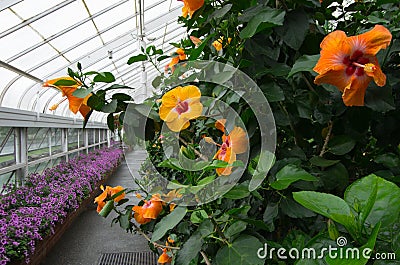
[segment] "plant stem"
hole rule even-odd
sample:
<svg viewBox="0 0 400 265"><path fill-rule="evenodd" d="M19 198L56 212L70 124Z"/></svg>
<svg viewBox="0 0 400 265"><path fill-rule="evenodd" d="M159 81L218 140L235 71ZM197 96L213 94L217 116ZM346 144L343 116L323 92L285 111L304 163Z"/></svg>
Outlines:
<svg viewBox="0 0 400 265"><path fill-rule="evenodd" d="M312 92L316 93L315 89L313 87L309 81L304 74L302 74L302 78L305 82L307 86Z"/></svg>
<svg viewBox="0 0 400 265"><path fill-rule="evenodd" d="M295 130L294 125L291 118L289 113L286 108L282 103L283 102L279 102L279 105L283 112L287 115L289 122L290 127L293 132L294 136L294 142L296 146L298 143L296 135L296 131Z"/></svg>
<svg viewBox="0 0 400 265"><path fill-rule="evenodd" d="M331 134L333 126L333 122L331 121L329 121L328 124L328 131L326 136L324 142L323 146L319 155L319 157L322 157L326 152L327 147Z"/></svg>
<svg viewBox="0 0 400 265"><path fill-rule="evenodd" d="M214 226L218 234L221 238L225 244L229 245L229 241L228 240L225 236L224 234L220 229L217 222L216 222L214 218L210 217L210 219Z"/></svg>
<svg viewBox="0 0 400 265"><path fill-rule="evenodd" d="M155 247L163 249L163 248L179 250L180 248L178 247L168 246L156 243L157 242L152 242L150 238L134 223L132 223L136 230L137 231L149 242L155 246Z"/></svg>
<svg viewBox="0 0 400 265"><path fill-rule="evenodd" d="M193 149L196 154L197 155L204 161L208 161L208 159L202 154L200 152L193 148ZM182 137L178 136L177 137L181 142L187 146L189 145L187 141L185 141Z"/></svg>
<svg viewBox="0 0 400 265"><path fill-rule="evenodd" d="M206 255L203 251L200 251L200 252L204 259L207 265L211 265L211 263Z"/></svg>

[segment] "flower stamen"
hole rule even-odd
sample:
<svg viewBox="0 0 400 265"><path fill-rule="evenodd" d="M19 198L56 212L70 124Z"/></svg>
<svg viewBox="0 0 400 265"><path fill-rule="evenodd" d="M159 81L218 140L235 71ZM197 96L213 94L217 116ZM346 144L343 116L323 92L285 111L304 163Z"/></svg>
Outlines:
<svg viewBox="0 0 400 265"><path fill-rule="evenodd" d="M60 101L50 107L49 110L53 111L57 109L59 105L67 99L67 97L64 97L64 98L60 100Z"/></svg>

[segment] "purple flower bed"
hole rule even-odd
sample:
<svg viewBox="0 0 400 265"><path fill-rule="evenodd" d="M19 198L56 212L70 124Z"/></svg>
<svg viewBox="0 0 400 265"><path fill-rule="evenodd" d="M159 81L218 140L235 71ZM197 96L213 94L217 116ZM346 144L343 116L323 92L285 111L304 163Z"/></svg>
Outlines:
<svg viewBox="0 0 400 265"><path fill-rule="evenodd" d="M11 187L7 187L9 193L0 197L0 265L6 264L10 261L26 259L27 264L29 261L29 255L35 251L36 244L46 236L53 232L56 224L63 221L67 214L77 209L82 201L89 196L92 191L96 189L95 184L106 176L112 170L118 165L122 155L122 150L113 148L106 148L92 152L87 155L81 155L71 160L67 163L64 162L50 169L45 170L42 174L33 174L28 177L25 183L25 186L16 188Z"/></svg>

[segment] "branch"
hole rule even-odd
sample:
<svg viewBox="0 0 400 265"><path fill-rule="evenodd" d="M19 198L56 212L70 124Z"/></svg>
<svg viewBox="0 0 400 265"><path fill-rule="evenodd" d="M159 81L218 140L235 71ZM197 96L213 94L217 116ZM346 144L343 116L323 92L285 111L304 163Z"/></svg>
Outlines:
<svg viewBox="0 0 400 265"><path fill-rule="evenodd" d="M202 154L197 150L194 147L193 149L194 151L196 155L197 155L204 161L208 161L208 159ZM187 141L185 141L182 137L178 136L177 137L181 142L187 146L189 145Z"/></svg>
<svg viewBox="0 0 400 265"><path fill-rule="evenodd" d="M204 259L207 265L211 265L211 263L206 255L203 251L200 251L200 252Z"/></svg>
<svg viewBox="0 0 400 265"><path fill-rule="evenodd" d="M210 219L214 226L218 234L221 238L224 243L228 245L229 245L229 242L227 238L226 238L224 234L220 229L217 223L214 219L215 218L210 217Z"/></svg>
<svg viewBox="0 0 400 265"><path fill-rule="evenodd" d="M132 223L136 230L137 231L150 243L154 245L155 247L163 249L163 248L179 250L180 248L178 247L168 246L156 243L157 242L152 242L150 238L139 228L136 224Z"/></svg>
<svg viewBox="0 0 400 265"><path fill-rule="evenodd" d="M307 86L312 92L316 93L315 89L313 87L309 81L304 74L300 75L302 76L302 78L305 82Z"/></svg>
<svg viewBox="0 0 400 265"><path fill-rule="evenodd" d="M328 123L328 131L326 136L324 142L323 146L319 155L321 158L326 152L326 151L329 140L330 139L333 126L333 123L334 122L330 121Z"/></svg>

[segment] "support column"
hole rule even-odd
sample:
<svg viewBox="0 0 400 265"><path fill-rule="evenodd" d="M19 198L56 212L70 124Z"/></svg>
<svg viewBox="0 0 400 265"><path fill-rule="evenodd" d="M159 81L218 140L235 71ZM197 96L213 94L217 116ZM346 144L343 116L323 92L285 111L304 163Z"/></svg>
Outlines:
<svg viewBox="0 0 400 265"><path fill-rule="evenodd" d="M27 132L27 128L15 128L14 138L15 152L16 164L23 164L25 165L21 168L16 170L16 184L20 186L23 185L24 179L26 178L28 171L28 161Z"/></svg>
<svg viewBox="0 0 400 265"><path fill-rule="evenodd" d="M61 142L62 152L65 153L65 161L68 162L68 135L67 128L61 128Z"/></svg>
<svg viewBox="0 0 400 265"><path fill-rule="evenodd" d="M85 129L83 130L84 144L85 149L86 147L85 151L86 155L88 152L88 144L89 146L88 141L88 129Z"/></svg>

